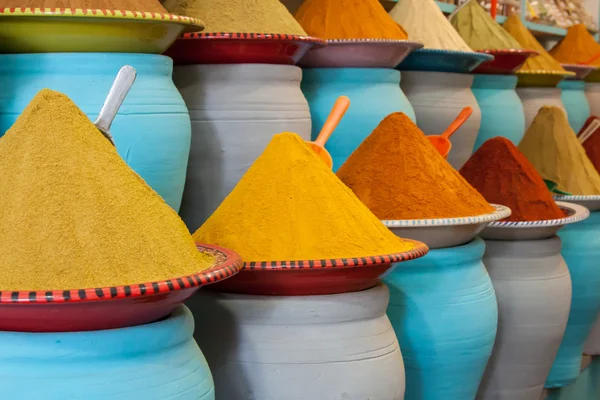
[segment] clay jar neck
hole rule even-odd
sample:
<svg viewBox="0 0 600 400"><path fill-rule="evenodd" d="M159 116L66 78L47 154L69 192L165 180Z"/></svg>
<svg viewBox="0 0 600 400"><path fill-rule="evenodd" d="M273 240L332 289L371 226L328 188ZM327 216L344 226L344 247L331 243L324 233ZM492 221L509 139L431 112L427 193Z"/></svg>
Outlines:
<svg viewBox="0 0 600 400"><path fill-rule="evenodd" d="M500 90L513 90L516 88L518 77L514 75L495 75L484 74L480 75L475 75L472 87L473 90L480 89L484 89L491 90L489 89Z"/></svg>
<svg viewBox="0 0 600 400"><path fill-rule="evenodd" d="M373 68L311 68L303 70L303 76L302 85L340 85L370 85L379 83L386 84L399 85L401 78L401 72L393 69Z"/></svg>

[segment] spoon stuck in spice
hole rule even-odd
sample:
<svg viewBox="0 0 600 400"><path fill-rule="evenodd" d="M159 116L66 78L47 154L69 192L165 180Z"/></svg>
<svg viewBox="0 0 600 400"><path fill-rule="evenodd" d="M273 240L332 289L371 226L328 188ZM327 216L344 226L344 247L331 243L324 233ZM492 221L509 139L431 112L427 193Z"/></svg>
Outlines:
<svg viewBox="0 0 600 400"><path fill-rule="evenodd" d="M336 101L318 136L314 142L306 142L309 146L323 161L330 169L333 165L333 161L331 156L325 148L325 144L337 126L347 110L349 108L350 102L349 98L345 96L340 96Z"/></svg>
<svg viewBox="0 0 600 400"><path fill-rule="evenodd" d="M133 84L136 78L136 70L131 66L125 64L119 71L113 83L111 88L94 124L103 135L115 146L110 130L111 125L124 100Z"/></svg>
<svg viewBox="0 0 600 400"><path fill-rule="evenodd" d="M448 155L452 147L452 144L449 139L464 123L470 116L473 111L471 107L467 106L461 111L457 117L448 127L441 135L433 135L427 136L429 140L443 157L446 158Z"/></svg>

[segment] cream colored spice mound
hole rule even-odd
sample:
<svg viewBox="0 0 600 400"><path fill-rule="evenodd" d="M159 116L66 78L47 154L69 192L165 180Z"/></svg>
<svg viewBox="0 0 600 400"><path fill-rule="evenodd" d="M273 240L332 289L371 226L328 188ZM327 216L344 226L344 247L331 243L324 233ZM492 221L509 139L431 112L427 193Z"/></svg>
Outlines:
<svg viewBox="0 0 600 400"><path fill-rule="evenodd" d="M198 272L211 266L214 257L199 253L185 225L178 216L121 158L114 147L66 95L46 89L39 92L0 141L0 194L0 239L3 245L0 254L0 290L58 290L114 286L170 279Z"/></svg>
<svg viewBox="0 0 600 400"><path fill-rule="evenodd" d="M391 17L406 30L411 40L423 43L425 48L469 52L473 51L464 41L448 20L434 0L401 0L390 12Z"/></svg>
<svg viewBox="0 0 600 400"><path fill-rule="evenodd" d="M287 34L306 36L307 34L286 8L279 0L162 0L163 6L172 14L188 16L201 19L205 24L204 32L266 33Z"/></svg>

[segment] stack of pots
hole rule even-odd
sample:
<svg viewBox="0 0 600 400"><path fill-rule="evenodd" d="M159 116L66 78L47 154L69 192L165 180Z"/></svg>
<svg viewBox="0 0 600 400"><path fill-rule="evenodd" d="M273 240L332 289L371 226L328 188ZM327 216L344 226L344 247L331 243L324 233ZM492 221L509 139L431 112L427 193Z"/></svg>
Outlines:
<svg viewBox="0 0 600 400"><path fill-rule="evenodd" d="M525 127L528 128L540 109L545 106L554 106L559 108L566 112L565 106L562 101L561 93L561 89L555 86L549 87L540 87L534 86L532 87L517 87L516 91L522 102L525 114Z"/></svg>
<svg viewBox="0 0 600 400"><path fill-rule="evenodd" d="M558 84L558 86L561 90L561 99L568 117L569 124L576 133L581 129L590 115L590 105L586 96L585 87L587 86L583 80L575 79L566 79Z"/></svg>

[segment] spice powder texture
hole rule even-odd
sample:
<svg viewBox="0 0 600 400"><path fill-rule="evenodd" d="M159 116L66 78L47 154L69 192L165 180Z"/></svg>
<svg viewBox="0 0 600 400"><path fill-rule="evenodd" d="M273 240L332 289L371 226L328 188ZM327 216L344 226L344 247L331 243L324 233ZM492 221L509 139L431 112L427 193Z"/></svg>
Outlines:
<svg viewBox="0 0 600 400"><path fill-rule="evenodd" d="M569 27L566 36L551 49L550 54L555 57L558 61L568 64L574 64L585 63L600 53L600 46L586 28L584 24L577 24ZM600 56L590 63L589 65L600 66Z"/></svg>
<svg viewBox="0 0 600 400"><path fill-rule="evenodd" d="M461 175L491 203L499 204L509 207L513 213L505 220L514 221L533 221L557 219L565 217L564 213L555 203L550 192L543 180L534 167L510 140L503 137L496 137L486 141L469 159L460 170Z"/></svg>
<svg viewBox="0 0 600 400"><path fill-rule="evenodd" d="M475 216L493 212L494 208L442 157L418 127L404 113L394 113L387 116L379 125L350 156L337 172L338 176L379 219L390 220L443 218Z"/></svg>
<svg viewBox="0 0 600 400"><path fill-rule="evenodd" d="M189 232L179 217L121 158L113 146L66 95L46 89L38 93L14 124L0 140L0 168L3 177L0 181L0 236L3 246L0 256L0 290L22 291L79 289L105 287L157 281L196 273L212 265L213 257L198 252Z"/></svg>
<svg viewBox="0 0 600 400"><path fill-rule="evenodd" d="M197 242L212 243L234 249L246 262L255 261L317 260L322 259L361 257L396 253L414 249L414 244L399 238L383 225L335 175L298 135L291 133L282 133L274 136L264 151L247 171L233 190L213 214L192 236Z"/></svg>

